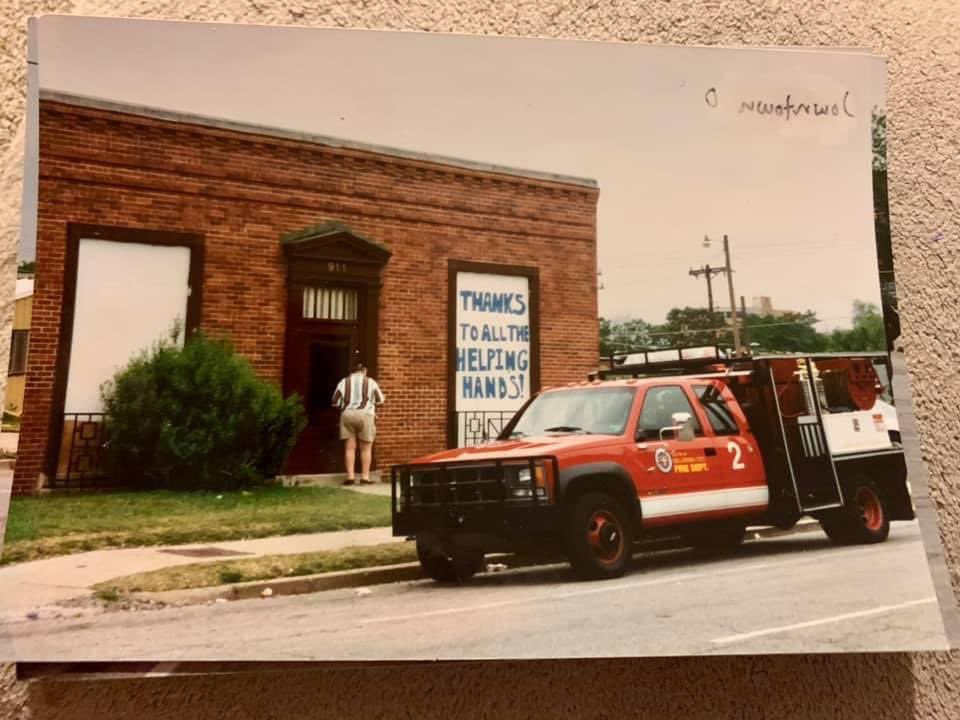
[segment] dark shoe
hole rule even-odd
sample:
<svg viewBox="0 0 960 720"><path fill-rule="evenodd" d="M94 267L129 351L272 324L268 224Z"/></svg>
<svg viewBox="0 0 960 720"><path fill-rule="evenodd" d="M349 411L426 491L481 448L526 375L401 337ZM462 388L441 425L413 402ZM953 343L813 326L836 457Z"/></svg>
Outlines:
<svg viewBox="0 0 960 720"><path fill-rule="evenodd" d="M345 479L342 484L345 486L351 486L355 484L355 481L352 479Z"/></svg>
<svg viewBox="0 0 960 720"><path fill-rule="evenodd" d="M361 484L366 485L372 485L376 482L368 478L362 478L360 481Z"/></svg>

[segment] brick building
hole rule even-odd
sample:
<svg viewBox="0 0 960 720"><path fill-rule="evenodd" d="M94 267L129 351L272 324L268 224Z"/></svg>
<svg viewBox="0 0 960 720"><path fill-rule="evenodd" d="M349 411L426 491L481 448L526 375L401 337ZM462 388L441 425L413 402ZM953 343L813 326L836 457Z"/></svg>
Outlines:
<svg viewBox="0 0 960 720"><path fill-rule="evenodd" d="M596 280L596 183L590 180L513 169L60 94L40 94L37 271L23 419L14 483L15 493L98 482L96 448L100 445L99 384L179 318L187 329L228 336L261 375L304 397L311 421L288 463L288 473L335 472L339 453L328 391L353 358L363 358L386 392L387 402L380 416L376 463L382 467L451 445L470 443L492 430L538 386L582 379L596 363L598 340Z"/></svg>

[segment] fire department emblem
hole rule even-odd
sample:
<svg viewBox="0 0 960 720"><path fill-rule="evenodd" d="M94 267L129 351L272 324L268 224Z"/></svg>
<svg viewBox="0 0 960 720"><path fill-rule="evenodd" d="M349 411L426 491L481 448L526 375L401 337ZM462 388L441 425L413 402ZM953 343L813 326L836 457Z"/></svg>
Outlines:
<svg viewBox="0 0 960 720"><path fill-rule="evenodd" d="M671 455L665 447L659 447L655 452L655 462L658 469L662 472L667 473L671 471L673 467L673 460Z"/></svg>

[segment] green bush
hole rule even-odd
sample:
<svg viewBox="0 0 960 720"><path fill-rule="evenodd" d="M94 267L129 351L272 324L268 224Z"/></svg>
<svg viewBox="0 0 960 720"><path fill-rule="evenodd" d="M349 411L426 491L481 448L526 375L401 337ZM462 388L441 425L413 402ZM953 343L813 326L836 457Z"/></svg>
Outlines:
<svg viewBox="0 0 960 720"><path fill-rule="evenodd" d="M235 353L230 343L196 334L181 347L175 342L179 331L175 329L169 342L164 342L138 357L101 388L105 408L107 437L106 456L109 473L138 487L173 489L230 490L254 485L279 473L305 422L303 407L296 395L285 399L275 386L258 378L247 361Z"/></svg>

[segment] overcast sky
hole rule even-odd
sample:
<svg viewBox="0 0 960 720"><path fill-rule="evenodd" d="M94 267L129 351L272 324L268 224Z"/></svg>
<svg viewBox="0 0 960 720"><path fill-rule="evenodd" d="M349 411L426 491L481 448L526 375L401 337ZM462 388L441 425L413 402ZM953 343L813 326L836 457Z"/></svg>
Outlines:
<svg viewBox="0 0 960 720"><path fill-rule="evenodd" d="M602 274L601 315L661 321L671 306L706 305L706 284L687 275L691 266L723 264L720 242L705 250L702 237L730 235L737 296L771 296L776 309L815 310L824 321L820 329L847 325L854 298L880 304L872 210L870 110L885 101L884 60L857 51L742 50L447 35L52 17L38 23L39 78L42 88L280 127L485 162L593 178L599 183L598 258ZM788 93L796 111L777 116L740 111L742 100L784 105ZM837 113L818 116L800 103L838 104ZM726 306L726 284L718 277L715 292Z"/></svg>

